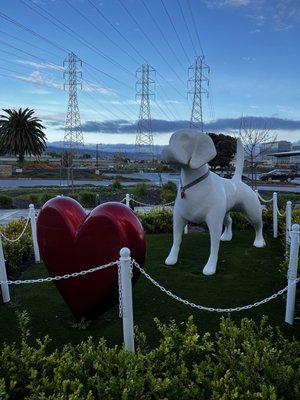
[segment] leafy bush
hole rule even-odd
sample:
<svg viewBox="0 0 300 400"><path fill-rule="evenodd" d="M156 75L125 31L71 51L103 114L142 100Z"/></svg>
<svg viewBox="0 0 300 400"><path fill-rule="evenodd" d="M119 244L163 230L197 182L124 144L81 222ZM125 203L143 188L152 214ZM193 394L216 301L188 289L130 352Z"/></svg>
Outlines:
<svg viewBox="0 0 300 400"><path fill-rule="evenodd" d="M122 186L119 180L114 180L111 185L111 188L115 190L123 189L122 188Z"/></svg>
<svg viewBox="0 0 300 400"><path fill-rule="evenodd" d="M79 201L83 207L95 207L96 203L96 194L95 192L83 191L85 192L81 192L79 196Z"/></svg>
<svg viewBox="0 0 300 400"><path fill-rule="evenodd" d="M145 232L150 233L167 233L172 231L172 211L168 209L162 208L164 209L160 209L154 210L148 213L144 213L138 212L136 213L142 224Z"/></svg>
<svg viewBox="0 0 300 400"><path fill-rule="evenodd" d="M12 208L13 204L13 202L12 198L6 195L0 195L0 208Z"/></svg>
<svg viewBox="0 0 300 400"><path fill-rule="evenodd" d="M36 194L29 194L27 197L28 202L33 204L37 204L39 200L39 196Z"/></svg>
<svg viewBox="0 0 300 400"><path fill-rule="evenodd" d="M144 182L136 184L132 190L133 197L134 196L139 198L146 195L147 191L147 186Z"/></svg>
<svg viewBox="0 0 300 400"><path fill-rule="evenodd" d="M117 347L109 348L103 339L96 343L90 338L76 346L69 344L51 353L46 349L50 339L37 340L34 346L28 344L28 317L24 312L20 317L22 330L21 343L17 345L3 345L0 354L0 398L6 400L64 399L111 400L121 399L140 400L165 399L174 400L217 399L262 400L282 399L297 400L300 395L300 342L285 339L280 332L267 325L267 320L263 319L259 325L248 319L243 319L239 326L230 319L222 319L219 332L212 336L208 333L200 335L191 317L181 329L173 321L166 325L156 321L160 337L157 347L149 350L145 336L138 331L136 336L137 352L133 354Z"/></svg>
<svg viewBox="0 0 300 400"><path fill-rule="evenodd" d="M168 203L174 201L176 197L177 191L177 187L175 183L171 181L169 181L161 187L160 196L162 202L164 203Z"/></svg>
<svg viewBox="0 0 300 400"><path fill-rule="evenodd" d="M43 193L40 197L40 201L41 205L44 205L46 202L56 196L53 194L47 193Z"/></svg>
<svg viewBox="0 0 300 400"><path fill-rule="evenodd" d="M6 267L8 276L11 277L14 273L22 268L32 257L33 252L31 234L30 225L29 223L24 234L17 242L12 243L4 239L3 240L3 249L6 262ZM25 220L21 220L11 221L5 226L1 227L1 231L4 235L10 239L14 239L18 237L21 233L25 225Z"/></svg>

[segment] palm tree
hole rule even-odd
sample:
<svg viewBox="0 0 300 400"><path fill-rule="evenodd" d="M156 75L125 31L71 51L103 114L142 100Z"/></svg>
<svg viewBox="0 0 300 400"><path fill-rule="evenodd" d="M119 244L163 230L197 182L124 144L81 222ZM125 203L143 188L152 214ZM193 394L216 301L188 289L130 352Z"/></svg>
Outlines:
<svg viewBox="0 0 300 400"><path fill-rule="evenodd" d="M20 110L4 109L2 110L8 115L0 115L0 152L3 154L12 154L18 157L20 163L23 163L25 155L31 155L40 156L45 149L46 141L46 136L42 129L46 128L41 124L41 120L33 116L35 110L24 109L26 110L18 109Z"/></svg>

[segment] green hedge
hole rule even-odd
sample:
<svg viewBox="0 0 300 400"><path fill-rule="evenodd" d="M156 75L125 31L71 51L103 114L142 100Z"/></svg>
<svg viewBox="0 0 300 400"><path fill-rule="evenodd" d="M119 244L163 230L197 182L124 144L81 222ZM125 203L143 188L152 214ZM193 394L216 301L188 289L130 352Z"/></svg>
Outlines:
<svg viewBox="0 0 300 400"><path fill-rule="evenodd" d="M23 268L24 264L28 263L31 259L33 254L33 248L31 234L30 225L29 223L24 234L17 242L12 243L4 239L2 240L3 245L3 249L6 262L6 266L8 277L12 277L17 273ZM6 225L1 227L1 231L4 235L10 239L14 239L18 237L23 230L25 223L25 219L20 220L12 221Z"/></svg>
<svg viewBox="0 0 300 400"><path fill-rule="evenodd" d="M13 204L13 202L12 198L6 195L0 195L0 208L12 208Z"/></svg>
<svg viewBox="0 0 300 400"><path fill-rule="evenodd" d="M300 398L300 343L284 338L279 331L269 327L265 318L258 326L252 321L244 318L238 326L228 318L221 321L219 332L212 336L208 332L201 336L191 318L186 324L179 327L174 321L166 325L157 322L160 339L156 348L149 349L145 336L138 331L136 335L137 352L133 355L117 347L109 348L103 339L96 343L90 338L76 346L69 344L50 353L47 348L50 339L39 340L32 346L28 344L27 317L24 312L20 317L22 329L22 338L20 344L3 345L0 354L0 399L5 400L40 400L44 399L53 400L95 400L99 399L112 400L152 400L157 399L180 400L194 400L198 399L227 400L233 399L246 400L258 399L267 400L283 399L295 400Z"/></svg>
<svg viewBox="0 0 300 400"><path fill-rule="evenodd" d="M172 232L172 211L169 209L159 209L146 213L138 212L136 213L142 224L144 229L147 233L168 233ZM244 217L242 213L238 212L231 212L230 214L233 220L233 230L239 230L252 229L252 227L248 220ZM270 232L273 228L273 217L272 210L269 209L263 212L264 230ZM285 231L285 217L278 216L278 231L280 235L283 235ZM300 211L293 211L292 220L292 224L296 223L300 224ZM284 212L283 208L280 212Z"/></svg>

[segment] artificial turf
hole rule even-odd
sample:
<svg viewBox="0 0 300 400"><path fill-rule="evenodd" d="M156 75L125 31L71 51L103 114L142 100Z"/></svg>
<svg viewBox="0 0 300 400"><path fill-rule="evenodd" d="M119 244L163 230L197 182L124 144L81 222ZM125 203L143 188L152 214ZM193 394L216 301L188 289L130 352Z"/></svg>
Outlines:
<svg viewBox="0 0 300 400"><path fill-rule="evenodd" d="M253 303L270 295L286 285L286 281L279 271L279 266L283 256L283 250L279 239L267 238L267 248L257 249L252 246L253 231L236 231L232 241L221 243L217 273L212 276L203 276L201 272L209 254L209 238L207 233L195 233L184 236L178 265L171 267L165 267L164 262L171 245L172 238L171 234L147 235L147 253L146 270L151 276L177 295L199 304L215 307L233 307ZM90 336L96 339L104 336L110 345L122 343L122 323L118 316L118 306L114 307L84 329L74 325L74 321L67 307L52 283L16 286L11 289L11 302L0 306L0 341L11 342L20 340L16 312L26 310L30 318L31 340L49 335L52 340L51 347L57 347L69 342L77 343ZM214 332L218 327L222 314L199 311L173 300L141 276L133 289L134 309L134 322L147 336L150 343L155 344L159 336L153 320L156 316L162 321L173 319L180 323L186 320L192 313L200 331ZM285 334L300 337L299 326L290 327L284 324L285 297L282 296L259 307L246 311L231 314L233 319L239 320L245 316L259 321L263 315L268 315L270 324L280 326ZM47 273L43 264L32 264L28 270L23 274L22 279L45 277Z"/></svg>

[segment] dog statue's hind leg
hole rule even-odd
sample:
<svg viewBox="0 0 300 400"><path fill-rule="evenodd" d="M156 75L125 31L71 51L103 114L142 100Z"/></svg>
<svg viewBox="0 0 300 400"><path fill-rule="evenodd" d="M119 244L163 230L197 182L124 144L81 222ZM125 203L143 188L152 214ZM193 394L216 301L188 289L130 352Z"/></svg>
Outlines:
<svg viewBox="0 0 300 400"><path fill-rule="evenodd" d="M179 252L182 239L182 236L184 228L187 223L187 220L182 217L178 212L174 212L173 215L173 244L170 252L165 262L166 265L174 265L177 263L178 257Z"/></svg>
<svg viewBox="0 0 300 400"><path fill-rule="evenodd" d="M223 224L224 223L225 228L221 237L221 241L230 241L232 238L232 219L229 212L226 213Z"/></svg>
<svg viewBox="0 0 300 400"><path fill-rule="evenodd" d="M254 246L258 248L262 248L266 246L266 244L263 235L263 231L262 212L260 203L256 196L256 195L253 196L253 201L246 203L244 203L242 208L244 213L246 217L253 226L255 230L256 235L255 238L253 245Z"/></svg>

